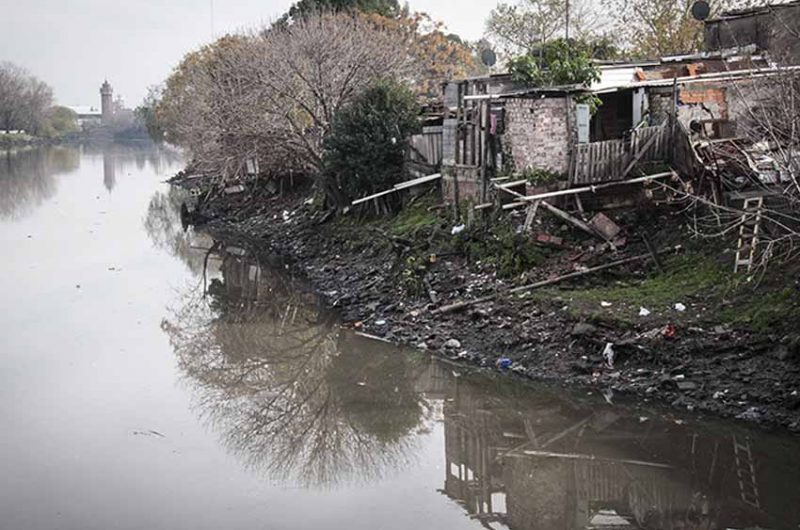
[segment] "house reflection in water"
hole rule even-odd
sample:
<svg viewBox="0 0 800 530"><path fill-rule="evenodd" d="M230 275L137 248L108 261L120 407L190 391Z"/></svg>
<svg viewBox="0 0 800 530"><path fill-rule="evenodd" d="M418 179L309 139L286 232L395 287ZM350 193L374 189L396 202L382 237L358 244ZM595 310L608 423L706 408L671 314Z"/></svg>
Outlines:
<svg viewBox="0 0 800 530"><path fill-rule="evenodd" d="M800 509L796 504L797 457L789 451L785 459L769 454L776 467L759 466L762 461L748 440L731 433L697 429L674 422L653 421L627 415L624 410L594 403L582 406L542 392L518 392L502 396L462 379L450 386L450 397L444 404L446 457L444 492L487 528L531 529L638 528L654 529L786 527L785 521L800 519ZM780 487L790 480L794 488ZM774 450L790 451L778 444Z"/></svg>

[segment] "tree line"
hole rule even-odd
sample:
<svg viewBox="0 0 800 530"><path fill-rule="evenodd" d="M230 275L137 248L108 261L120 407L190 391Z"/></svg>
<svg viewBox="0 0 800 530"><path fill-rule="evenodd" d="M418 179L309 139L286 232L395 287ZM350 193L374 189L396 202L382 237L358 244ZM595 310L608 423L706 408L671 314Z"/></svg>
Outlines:
<svg viewBox="0 0 800 530"><path fill-rule="evenodd" d="M373 2L352 2L350 6L321 11L301 2L275 24L244 33L229 35L186 55L163 85L138 109L152 131L164 134L167 140L187 148L192 155L194 171L235 179L246 174L248 160L257 160L260 174L283 175L292 172L310 175L327 199L342 207L353 196L399 179L397 168L384 168L379 164L369 165L385 175L360 176L346 158L329 151L347 147L354 159L366 160L371 154L383 161L401 161L406 139L415 125L419 102L438 97L442 80L476 73L478 64L470 47L444 33L439 25L426 16L398 8L396 2L379 1ZM335 129L338 140L330 136Z"/></svg>
<svg viewBox="0 0 800 530"><path fill-rule="evenodd" d="M32 136L51 137L77 130L77 117L73 111L64 107L54 105L53 90L48 84L40 80L21 67L11 62L1 62L0 67L0 130L6 133L13 131L23 131Z"/></svg>

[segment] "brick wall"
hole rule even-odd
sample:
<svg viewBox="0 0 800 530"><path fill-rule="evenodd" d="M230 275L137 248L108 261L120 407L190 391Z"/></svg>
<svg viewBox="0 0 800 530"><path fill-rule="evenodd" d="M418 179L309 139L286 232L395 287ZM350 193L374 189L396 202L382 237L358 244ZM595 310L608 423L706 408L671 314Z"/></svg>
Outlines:
<svg viewBox="0 0 800 530"><path fill-rule="evenodd" d="M506 101L506 128L503 140L513 157L515 171L521 171L531 168L540 169L562 174L566 174L569 167L569 150L572 136L572 132L568 130L568 125L574 127L574 105L562 97L535 99L511 99ZM567 112L568 104L570 115L568 120Z"/></svg>
<svg viewBox="0 0 800 530"><path fill-rule="evenodd" d="M700 120L709 119L727 119L729 115L728 91L725 82L717 83L699 83L680 86L678 94L678 120L688 128L691 121L696 119ZM649 93L651 118L658 124L668 119L669 114L672 110L672 87L668 88L651 89Z"/></svg>

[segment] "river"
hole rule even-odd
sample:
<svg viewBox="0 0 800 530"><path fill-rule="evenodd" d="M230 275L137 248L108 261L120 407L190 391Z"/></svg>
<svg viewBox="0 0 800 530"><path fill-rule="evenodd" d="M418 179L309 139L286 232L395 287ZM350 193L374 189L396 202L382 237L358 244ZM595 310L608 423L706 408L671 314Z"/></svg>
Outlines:
<svg viewBox="0 0 800 530"><path fill-rule="evenodd" d="M0 356L0 530L55 529L403 529L764 528L798 529L800 522L800 439L719 421L682 415L655 407L626 405L602 390L566 392L452 366L345 330L307 287L277 260L246 247L182 228L178 211L185 197L162 182L183 167L180 154L151 146L51 147L0 153L0 239L7 251L0 282L6 305L0 325L3 347Z"/></svg>

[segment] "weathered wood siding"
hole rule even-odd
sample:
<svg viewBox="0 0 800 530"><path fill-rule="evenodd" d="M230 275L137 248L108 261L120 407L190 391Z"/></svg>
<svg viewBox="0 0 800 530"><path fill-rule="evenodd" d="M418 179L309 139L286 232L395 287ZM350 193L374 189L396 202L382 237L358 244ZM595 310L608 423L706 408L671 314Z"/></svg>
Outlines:
<svg viewBox="0 0 800 530"><path fill-rule="evenodd" d="M599 183L625 179L624 173L632 161L637 157L640 162L665 160L668 153L668 143L669 139L666 126L643 127L632 132L629 138L625 139L579 144L575 146L573 162L571 172L571 181L572 185Z"/></svg>

